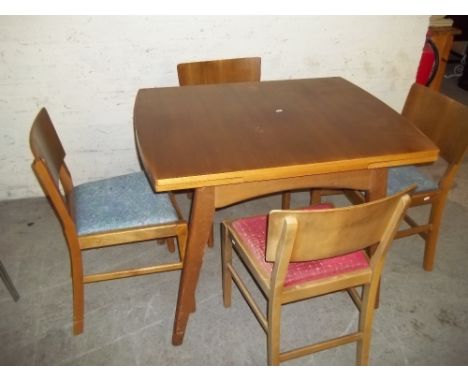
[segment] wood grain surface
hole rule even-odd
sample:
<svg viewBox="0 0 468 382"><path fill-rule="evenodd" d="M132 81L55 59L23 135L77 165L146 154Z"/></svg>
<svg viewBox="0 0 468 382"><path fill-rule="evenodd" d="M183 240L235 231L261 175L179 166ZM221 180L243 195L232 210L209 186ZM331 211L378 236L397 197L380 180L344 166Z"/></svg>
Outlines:
<svg viewBox="0 0 468 382"><path fill-rule="evenodd" d="M156 189L160 191L209 186L353 170L385 167L434 161L437 157L438 148L408 121L375 97L344 79L330 78L291 80L144 89L139 90L135 103L134 122L137 143L141 159Z"/></svg>

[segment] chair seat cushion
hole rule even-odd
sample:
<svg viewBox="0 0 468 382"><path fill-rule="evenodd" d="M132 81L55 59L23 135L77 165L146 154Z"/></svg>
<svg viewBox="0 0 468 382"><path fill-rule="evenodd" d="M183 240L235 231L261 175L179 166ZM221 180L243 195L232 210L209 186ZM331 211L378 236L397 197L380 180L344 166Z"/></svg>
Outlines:
<svg viewBox="0 0 468 382"><path fill-rule="evenodd" d="M154 193L144 173L138 172L82 184L74 188L73 193L75 212L75 219L78 235L83 235L145 226L166 224L179 221L178 216L167 193Z"/></svg>
<svg viewBox="0 0 468 382"><path fill-rule="evenodd" d="M388 172L388 180L387 195L392 195L414 184L416 184L417 187L415 191L418 192L422 192L436 190L438 189L438 185L431 179L427 176L421 172L414 166L404 166L398 167L390 168Z"/></svg>
<svg viewBox="0 0 468 382"><path fill-rule="evenodd" d="M284 286L289 287L303 283L355 270L369 268L368 259L364 251L360 250L347 254L325 259L316 260L301 262L290 262L285 280ZM269 262L265 261L266 251L267 227L268 215L243 218L233 221L231 225L235 232L235 236L241 241L243 245L248 251L248 255L265 278L269 279L273 268L273 262ZM333 204L324 203L306 209L326 209L333 208Z"/></svg>

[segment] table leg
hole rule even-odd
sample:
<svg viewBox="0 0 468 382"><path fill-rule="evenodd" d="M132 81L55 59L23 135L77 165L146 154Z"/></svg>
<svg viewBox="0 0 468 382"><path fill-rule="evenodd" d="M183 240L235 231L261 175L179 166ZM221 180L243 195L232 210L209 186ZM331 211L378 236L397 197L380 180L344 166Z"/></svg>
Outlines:
<svg viewBox="0 0 468 382"><path fill-rule="evenodd" d="M382 198L386 196L387 188L387 175L388 171L385 167L381 169L374 169L370 170L370 181L369 188L365 194L367 202L375 200Z"/></svg>
<svg viewBox="0 0 468 382"><path fill-rule="evenodd" d="M192 206L187 247L180 281L178 298L172 337L172 345L178 345L182 344L185 331L189 316L195 309L195 295L199 274L201 268L205 247L211 231L215 209L214 198L214 187L203 187L195 190Z"/></svg>

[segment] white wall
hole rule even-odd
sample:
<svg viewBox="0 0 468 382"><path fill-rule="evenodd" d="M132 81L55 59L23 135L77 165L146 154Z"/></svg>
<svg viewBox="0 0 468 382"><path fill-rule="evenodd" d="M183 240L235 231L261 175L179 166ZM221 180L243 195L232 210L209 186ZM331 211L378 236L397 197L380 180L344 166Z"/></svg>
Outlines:
<svg viewBox="0 0 468 382"><path fill-rule="evenodd" d="M246 56L262 56L262 80L333 76L341 76L359 85L399 111L409 88L414 80L428 23L428 16L259 16L191 17L187 16L151 17L72 16L68 17L16 17L2 16L0 23L0 200L43 195L30 168L32 158L28 142L29 127L41 106L47 107L68 154L67 160L76 184L92 179L129 172L138 169L133 137L132 116L135 95L139 88L177 85L176 64L180 62Z"/></svg>

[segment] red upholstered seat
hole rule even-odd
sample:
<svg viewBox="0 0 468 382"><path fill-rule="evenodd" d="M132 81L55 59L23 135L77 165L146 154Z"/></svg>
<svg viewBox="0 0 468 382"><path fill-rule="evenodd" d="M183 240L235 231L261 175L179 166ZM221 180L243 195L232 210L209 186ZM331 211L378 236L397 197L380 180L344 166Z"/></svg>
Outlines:
<svg viewBox="0 0 468 382"><path fill-rule="evenodd" d="M367 256L363 250L359 250L348 254L325 259L302 262L290 262L284 285L288 287L310 281L360 269L364 269L369 267ZM252 259L260 270L269 278L273 268L273 262L266 262L265 257L266 253L267 215L256 216L243 218L231 222L237 236L252 255ZM333 208L333 204L325 203L310 207L310 209L326 209Z"/></svg>

